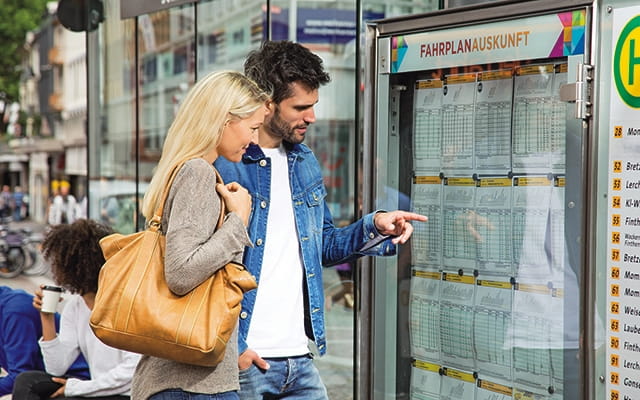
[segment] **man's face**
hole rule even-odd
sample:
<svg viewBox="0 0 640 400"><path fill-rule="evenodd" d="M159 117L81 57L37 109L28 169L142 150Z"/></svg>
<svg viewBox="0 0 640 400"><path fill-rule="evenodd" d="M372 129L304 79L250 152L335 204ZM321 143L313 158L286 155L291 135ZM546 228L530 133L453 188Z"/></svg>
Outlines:
<svg viewBox="0 0 640 400"><path fill-rule="evenodd" d="M315 122L315 113L313 107L318 101L318 89L310 90L304 85L297 83L292 83L291 87L293 95L283 100L278 104L272 104L270 108L271 112L265 120L265 130L269 136L279 141L284 140L294 144L298 144L303 142L309 125Z"/></svg>

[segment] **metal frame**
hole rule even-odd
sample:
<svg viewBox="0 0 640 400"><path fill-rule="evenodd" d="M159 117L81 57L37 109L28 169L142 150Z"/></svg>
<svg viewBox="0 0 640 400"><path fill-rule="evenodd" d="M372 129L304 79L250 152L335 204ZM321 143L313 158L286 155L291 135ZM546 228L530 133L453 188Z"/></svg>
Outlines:
<svg viewBox="0 0 640 400"><path fill-rule="evenodd" d="M584 61L594 64L597 8L593 1L579 0L511 0L479 4L471 6L368 22L365 32L366 44L362 54L365 60L364 82L365 92L364 97L363 130L365 134L363 140L363 206L366 211L372 209L375 192L374 179L376 173L374 159L378 128L375 114L381 100L377 98L379 65L378 40L393 35L414 33L547 14L558 11L583 8L587 10L587 24L590 30L586 36ZM584 340L579 352L582 359L580 375L584 383L582 397L586 400L595 399L594 389L595 357L590 345L594 337L594 305L592 300L595 295L595 244L596 238L595 229L588 228L596 221L595 183L591 184L588 178L595 175L597 164L597 140L592 123L582 121L579 135L582 139L582 147L576 151L582 155L582 168L578 178L583 191L575 194L585 200L578 210L583 235L579 239L583 242L580 256L581 262L580 302L581 334ZM373 338L375 319L372 299L375 294L373 267L375 263L371 258L364 258L361 263L361 304L357 317L359 324L359 380L357 390L357 399L373 399L373 373L372 368L374 355ZM591 99L595 105L597 99Z"/></svg>
<svg viewBox="0 0 640 400"><path fill-rule="evenodd" d="M450 28L481 23L512 19L518 16L532 16L551 13L567 9L593 6L593 1L583 0L507 0L486 3L452 9L447 9L421 14L371 21L370 26L376 30L376 37L397 34L401 32L405 34L416 32L421 32L445 28Z"/></svg>

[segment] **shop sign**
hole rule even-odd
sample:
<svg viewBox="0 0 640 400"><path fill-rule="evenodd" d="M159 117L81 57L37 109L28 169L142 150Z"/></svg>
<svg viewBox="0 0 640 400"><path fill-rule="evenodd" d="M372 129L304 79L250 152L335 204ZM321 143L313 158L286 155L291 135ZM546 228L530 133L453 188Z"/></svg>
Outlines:
<svg viewBox="0 0 640 400"><path fill-rule="evenodd" d="M296 13L296 41L302 43L331 44L345 44L356 39L357 18L355 10L297 8ZM271 20L272 28L272 40L282 40L291 39L289 36L289 9L282 9L278 12L272 12ZM384 13L368 12L363 12L363 19L365 21L384 17ZM264 28L266 29L266 19Z"/></svg>

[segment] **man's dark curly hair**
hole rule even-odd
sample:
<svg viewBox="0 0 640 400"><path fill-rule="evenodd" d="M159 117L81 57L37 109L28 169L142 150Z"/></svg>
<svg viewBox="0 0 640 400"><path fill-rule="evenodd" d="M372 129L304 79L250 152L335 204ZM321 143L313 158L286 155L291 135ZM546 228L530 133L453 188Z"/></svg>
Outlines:
<svg viewBox="0 0 640 400"><path fill-rule="evenodd" d="M106 260L99 245L99 240L113 232L112 228L89 219L80 219L69 225L65 224L55 225L46 235L42 244L42 253L44 257L51 265L54 281L70 292L82 295L97 292L99 271Z"/></svg>
<svg viewBox="0 0 640 400"><path fill-rule="evenodd" d="M276 104L292 96L291 84L295 82L301 82L310 89L314 90L331 81L328 73L324 71L323 63L321 58L302 45L289 41L268 41L263 43L260 49L250 52L244 64L244 73L256 82L260 88L271 95L273 100Z"/></svg>

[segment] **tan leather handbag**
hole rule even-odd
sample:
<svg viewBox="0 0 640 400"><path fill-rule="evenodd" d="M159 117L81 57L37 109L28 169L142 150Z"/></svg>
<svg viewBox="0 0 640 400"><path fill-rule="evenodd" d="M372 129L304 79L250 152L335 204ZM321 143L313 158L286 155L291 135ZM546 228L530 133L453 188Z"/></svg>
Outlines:
<svg viewBox="0 0 640 400"><path fill-rule="evenodd" d="M90 325L97 337L107 345L129 351L201 366L215 366L223 359L226 345L237 323L244 292L257 288L256 280L241 264L229 263L185 296L176 295L170 291L164 278L165 236L159 231L163 209L171 184L182 163L174 169L159 206L147 229L130 235L112 234L99 241L106 261L100 272L98 289L90 320ZM218 228L225 217L223 202Z"/></svg>

